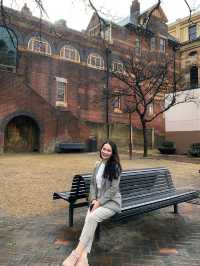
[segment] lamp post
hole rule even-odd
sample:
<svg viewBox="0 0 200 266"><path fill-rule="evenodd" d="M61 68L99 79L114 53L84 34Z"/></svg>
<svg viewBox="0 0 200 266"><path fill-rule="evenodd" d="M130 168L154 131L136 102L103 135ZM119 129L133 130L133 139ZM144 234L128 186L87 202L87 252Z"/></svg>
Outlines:
<svg viewBox="0 0 200 266"><path fill-rule="evenodd" d="M130 112L128 113L129 117L129 159L132 160L133 154L133 135L132 120L132 113Z"/></svg>
<svg viewBox="0 0 200 266"><path fill-rule="evenodd" d="M129 127L129 159L131 160L133 157L133 132L132 119L132 115L135 111L136 109L136 105L134 102L130 108L130 106L126 106L124 109L124 113L128 113Z"/></svg>
<svg viewBox="0 0 200 266"><path fill-rule="evenodd" d="M106 135L108 140L110 137L110 133L109 116L109 103L110 87L110 71L111 55L111 49L108 47L106 47Z"/></svg>

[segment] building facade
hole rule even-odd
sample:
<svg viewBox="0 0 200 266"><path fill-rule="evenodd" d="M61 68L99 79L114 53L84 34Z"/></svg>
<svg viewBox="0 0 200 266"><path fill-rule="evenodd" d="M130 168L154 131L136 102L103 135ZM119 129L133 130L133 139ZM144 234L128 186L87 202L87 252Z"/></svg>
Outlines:
<svg viewBox="0 0 200 266"><path fill-rule="evenodd" d="M175 106L169 111L165 114L166 128L166 138L176 143L178 153L187 153L188 150L191 144L196 142L200 142L200 119L199 121L200 113L199 107L200 91L200 23L200 12L196 12L190 17L186 17L182 19L179 19L173 23L169 24L169 33L174 37L180 42L179 53L181 70L184 75L185 85L184 83L185 90L185 94L189 94L194 96L195 100L189 103L185 103Z"/></svg>
<svg viewBox="0 0 200 266"><path fill-rule="evenodd" d="M123 68L122 58L132 50L138 51L143 50L149 51L153 49L161 53L171 53L174 44L167 31L166 18L161 8L152 14L148 32L144 30L142 26L147 18L151 8L141 14L139 1L133 0L130 10L130 15L119 23L108 22L102 34L100 30L101 24L95 15L93 15L87 29L81 32L68 28L65 21L61 20L54 24L34 17L28 7L24 6L21 11L5 8L7 20L3 20L3 15L0 19L0 151L34 151L53 152L56 144L63 141L68 142L85 142L91 135L96 137L99 142L106 137L105 128L106 120L110 125L110 134L113 139L123 146L128 144L128 115L123 112L123 98L118 95L109 100L109 104L105 101L104 92L109 87L113 92L124 86L110 74L113 72L120 72ZM148 126L154 128L158 136L164 135L164 117L160 116ZM133 115L132 120L135 130L135 142L141 143L141 135L136 133L142 129L137 115ZM108 55L109 51L109 68L108 72Z"/></svg>

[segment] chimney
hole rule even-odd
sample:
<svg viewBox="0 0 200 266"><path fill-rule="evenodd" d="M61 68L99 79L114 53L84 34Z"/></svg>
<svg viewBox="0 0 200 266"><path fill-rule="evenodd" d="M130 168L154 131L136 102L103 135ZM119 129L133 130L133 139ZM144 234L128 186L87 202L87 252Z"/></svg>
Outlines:
<svg viewBox="0 0 200 266"><path fill-rule="evenodd" d="M63 19L61 19L57 21L56 20L55 25L56 27L65 28L67 28L67 24L65 20Z"/></svg>
<svg viewBox="0 0 200 266"><path fill-rule="evenodd" d="M136 25L138 24L138 18L140 14L140 2L139 4L138 0L134 0L133 2L132 0L132 4L130 8L130 22Z"/></svg>
<svg viewBox="0 0 200 266"><path fill-rule="evenodd" d="M26 3L25 3L21 10L21 13L27 16L32 16L32 13Z"/></svg>

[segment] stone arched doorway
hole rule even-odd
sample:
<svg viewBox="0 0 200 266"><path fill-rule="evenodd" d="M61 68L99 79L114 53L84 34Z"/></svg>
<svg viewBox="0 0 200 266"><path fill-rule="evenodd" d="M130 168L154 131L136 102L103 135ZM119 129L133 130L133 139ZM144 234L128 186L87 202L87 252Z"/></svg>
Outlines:
<svg viewBox="0 0 200 266"><path fill-rule="evenodd" d="M4 136L4 151L7 152L34 152L39 151L40 141L40 130L35 120L30 117L24 115L20 115L11 119L8 123L5 129Z"/></svg>

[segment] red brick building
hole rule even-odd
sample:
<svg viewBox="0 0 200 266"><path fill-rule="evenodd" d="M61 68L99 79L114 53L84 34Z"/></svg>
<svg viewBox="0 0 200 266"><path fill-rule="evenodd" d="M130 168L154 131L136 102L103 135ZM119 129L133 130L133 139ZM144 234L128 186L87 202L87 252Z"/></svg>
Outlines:
<svg viewBox="0 0 200 266"><path fill-rule="evenodd" d="M95 136L99 142L105 138L106 102L103 96L107 80L105 39L111 53L110 65L113 71L121 71L122 65L120 58L132 49L143 50L147 51L153 49L163 53L171 53L174 43L173 39L169 37L166 24L167 20L161 8L154 11L149 24L149 30L145 31L142 26L147 18L151 8L141 14L139 1L133 0L130 10L130 16L119 23L108 22L104 37L99 36L99 21L94 14L85 32L78 32L67 27L65 21L61 20L55 24L33 17L28 7L24 6L22 10L18 11L6 8L6 24L0 16L0 32L0 151L38 151L49 152L54 151L56 143L63 141L72 142L87 140L91 135ZM123 113L123 98L115 97L114 101L109 101L109 120L111 137L122 145L128 144L128 115ZM160 116L148 126L155 129L157 135L162 135L164 131L164 118ZM141 144L140 124L137 117L133 115L133 124L135 128L135 143ZM123 84L109 75L109 87L116 91ZM139 34L137 28L141 29Z"/></svg>

